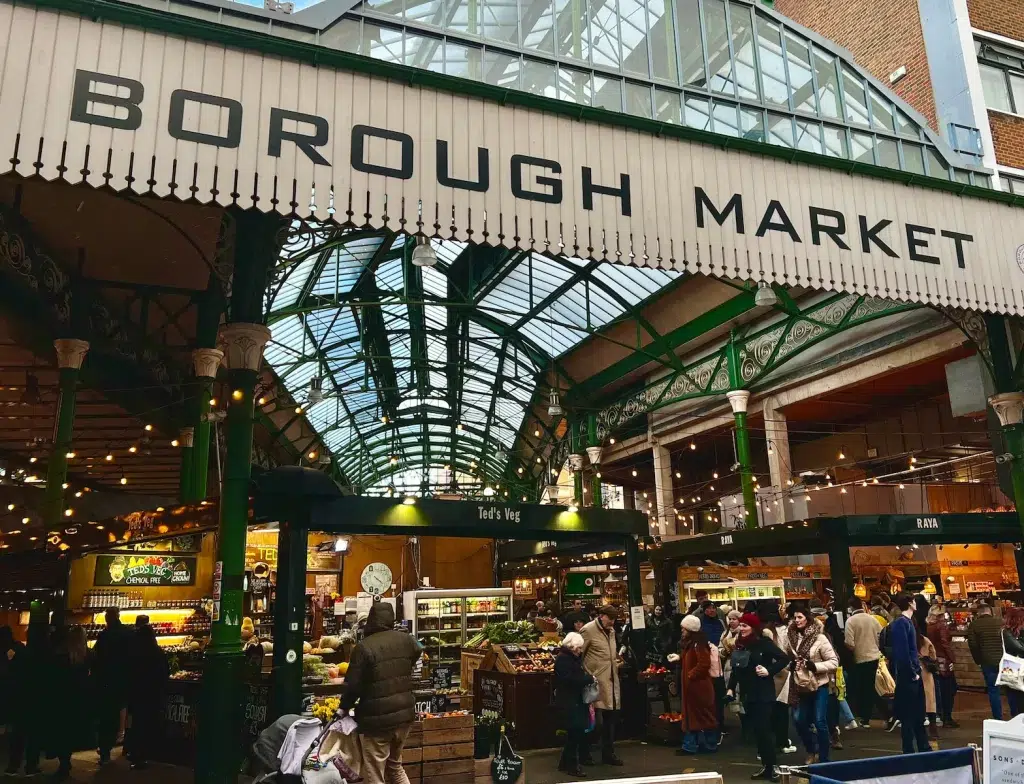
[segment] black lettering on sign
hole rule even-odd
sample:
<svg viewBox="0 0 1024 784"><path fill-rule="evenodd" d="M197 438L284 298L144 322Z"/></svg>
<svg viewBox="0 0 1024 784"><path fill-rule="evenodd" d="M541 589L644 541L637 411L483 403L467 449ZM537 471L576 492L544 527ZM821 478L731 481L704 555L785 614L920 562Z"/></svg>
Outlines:
<svg viewBox="0 0 1024 784"><path fill-rule="evenodd" d="M957 264L960 269L965 269L963 242L973 242L973 235L944 230L940 232L942 237L953 239L955 245L957 260Z"/></svg>
<svg viewBox="0 0 1024 784"><path fill-rule="evenodd" d="M352 130L351 155L351 164L354 169L367 173L402 179L410 179L413 175L413 164L414 142L411 136L405 133L364 125L355 125ZM401 145L401 162L398 168L366 162L366 137L377 138L387 141L398 141Z"/></svg>
<svg viewBox="0 0 1024 784"><path fill-rule="evenodd" d="M236 148L240 145L243 109L242 105L237 101L207 94L179 89L171 93L168 120L168 133L176 139L219 147ZM228 110L228 121L225 136L219 136L185 128L185 106L189 102L217 107Z"/></svg>
<svg viewBox="0 0 1024 784"><path fill-rule="evenodd" d="M592 180L592 169L586 166L582 168L582 187L583 207L588 210L593 210L593 197L594 193L619 197L621 204L621 212L623 216L631 216L630 179L628 174L620 174L620 184L619 188L594 184Z"/></svg>
<svg viewBox="0 0 1024 784"><path fill-rule="evenodd" d="M480 146L477 150L477 161L478 179L474 181L455 178L449 175L449 147L447 141L438 139L436 143L437 178L439 185L475 192L486 192L489 187L489 150Z"/></svg>
<svg viewBox="0 0 1024 784"><path fill-rule="evenodd" d="M744 234L744 223L742 201L742 195L737 193L732 196L723 209L719 211L703 189L695 186L696 221L699 228L705 228L705 219L704 210L707 209L719 226L723 226L731 213L734 214L737 233Z"/></svg>
<svg viewBox="0 0 1024 784"><path fill-rule="evenodd" d="M850 250L850 246L844 241L843 236L846 231L846 221L842 212L811 206L809 210L812 240L814 245L821 245L821 235L827 235L840 249ZM824 223L822 219L827 219L833 223L828 224Z"/></svg>
<svg viewBox="0 0 1024 784"><path fill-rule="evenodd" d="M523 185L523 166L534 166L548 169L555 174L561 174L562 170L561 165L556 161L517 154L511 156L510 162L511 170L511 188L513 195L517 198L546 203L559 204L562 200L563 187L561 180L552 177L538 176L536 180L537 184L550 188L549 192L527 190Z"/></svg>
<svg viewBox="0 0 1024 784"><path fill-rule="evenodd" d="M314 148L328 144L329 137L329 123L324 117L276 108L271 108L268 146L268 154L274 157L281 157L281 141L290 141L316 165L330 166L329 162ZM283 125L286 120L294 122L296 126L305 125L312 126L313 134L305 134L298 131L285 131Z"/></svg>
<svg viewBox="0 0 1024 784"><path fill-rule="evenodd" d="M771 200L764 214L755 235L762 238L769 230L787 233L795 243L802 241L786 212L778 200Z"/></svg>
<svg viewBox="0 0 1024 784"><path fill-rule="evenodd" d="M931 235L935 235L935 230L929 227L921 226L908 223L905 227L909 250L909 257L911 260L924 262L938 265L940 262L939 257L919 252L928 248L928 242L927 240L917 236L918 234Z"/></svg>
<svg viewBox="0 0 1024 784"><path fill-rule="evenodd" d="M871 250L870 246L872 242L876 245L891 258L899 258L898 254L881 239L878 234L890 225L893 221L886 219L881 220L873 226L869 228L867 224L867 218L863 215L858 215L859 221L862 251L869 254Z"/></svg>
<svg viewBox="0 0 1024 784"><path fill-rule="evenodd" d="M70 120L90 124L124 130L136 130L141 126L142 116L141 104L145 90L141 82L131 79L82 70L76 70L73 91ZM94 113L90 108L90 104L102 104L125 112L125 116L108 116ZM94 90L94 85L107 85L115 88L115 94L103 93ZM119 94L122 90L127 90L127 97Z"/></svg>

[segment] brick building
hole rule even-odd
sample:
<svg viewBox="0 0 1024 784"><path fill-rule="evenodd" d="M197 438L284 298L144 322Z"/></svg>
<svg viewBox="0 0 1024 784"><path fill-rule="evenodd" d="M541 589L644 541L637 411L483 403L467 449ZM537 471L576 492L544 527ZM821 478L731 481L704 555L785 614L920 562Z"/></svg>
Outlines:
<svg viewBox="0 0 1024 784"><path fill-rule="evenodd" d="M872 0L844 5L825 0L777 0L775 7L785 15L848 49L856 61L916 109L940 136L965 157L999 173L992 186L1024 194L1024 5L1016 0Z"/></svg>

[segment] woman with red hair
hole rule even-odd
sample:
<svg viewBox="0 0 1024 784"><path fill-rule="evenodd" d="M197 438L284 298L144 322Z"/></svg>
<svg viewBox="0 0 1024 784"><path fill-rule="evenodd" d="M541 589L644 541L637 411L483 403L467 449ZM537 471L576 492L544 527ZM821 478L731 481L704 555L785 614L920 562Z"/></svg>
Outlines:
<svg viewBox="0 0 1024 784"><path fill-rule="evenodd" d="M1013 607L1004 611L1002 637L1005 652L1013 656L1024 658L1024 608ZM1024 693L1010 688L1006 689L1011 717L1024 713Z"/></svg>
<svg viewBox="0 0 1024 784"><path fill-rule="evenodd" d="M762 768L750 778L777 782L780 778L775 766L776 756L774 734L772 730L772 714L776 696L774 676L788 666L790 659L772 640L762 635L760 618L754 613L746 613L740 618L737 637L731 659L732 668L728 684L727 699L732 699L738 691L750 729L755 733Z"/></svg>

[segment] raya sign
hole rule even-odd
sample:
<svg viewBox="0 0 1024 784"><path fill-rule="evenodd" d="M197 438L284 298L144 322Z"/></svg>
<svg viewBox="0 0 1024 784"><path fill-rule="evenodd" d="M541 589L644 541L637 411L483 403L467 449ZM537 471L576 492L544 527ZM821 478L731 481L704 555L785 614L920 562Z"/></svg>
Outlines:
<svg viewBox="0 0 1024 784"><path fill-rule="evenodd" d="M190 586L195 584L196 557L169 556L160 554L134 555L97 555L94 586Z"/></svg>
<svg viewBox="0 0 1024 784"><path fill-rule="evenodd" d="M10 31L0 93L0 171L135 192L343 220L356 216L371 227L398 226L432 233L442 223L446 237L659 267L999 312L1024 313L1024 236L1019 209L994 202L673 138L670 126L655 135L390 81L26 6L0 3L0 26Z"/></svg>

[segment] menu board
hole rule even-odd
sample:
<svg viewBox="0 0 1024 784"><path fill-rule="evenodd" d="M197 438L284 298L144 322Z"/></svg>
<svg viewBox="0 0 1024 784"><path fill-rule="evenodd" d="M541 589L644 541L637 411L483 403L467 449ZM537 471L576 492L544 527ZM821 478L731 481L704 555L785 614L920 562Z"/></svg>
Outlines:
<svg viewBox="0 0 1024 784"><path fill-rule="evenodd" d="M195 584L197 558L193 556L173 556L153 553L134 555L97 555L93 585L98 586L133 586L137 587L158 586L190 586Z"/></svg>
<svg viewBox="0 0 1024 784"><path fill-rule="evenodd" d="M269 686L262 683L247 683L245 689L242 740L243 749L248 749L264 729L269 725L268 716L268 707L270 690Z"/></svg>
<svg viewBox="0 0 1024 784"><path fill-rule="evenodd" d="M504 716L504 683L499 675L490 675L478 672L477 681L481 697L481 709L493 712L500 716Z"/></svg>

